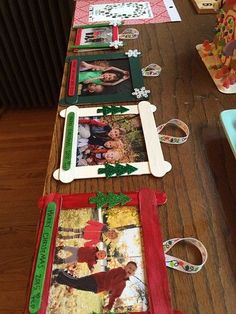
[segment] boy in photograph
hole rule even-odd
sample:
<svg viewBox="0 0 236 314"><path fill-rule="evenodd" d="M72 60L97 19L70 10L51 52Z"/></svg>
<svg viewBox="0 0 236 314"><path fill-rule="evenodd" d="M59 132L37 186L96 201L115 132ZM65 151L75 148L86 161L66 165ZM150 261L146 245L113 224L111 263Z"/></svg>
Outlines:
<svg viewBox="0 0 236 314"><path fill-rule="evenodd" d="M100 250L96 247L84 247L64 246L58 246L60 247L56 247L56 254L54 263L57 264L64 264L83 263L87 263L88 269L92 272L97 261L105 258L106 257L106 253L104 250ZM70 255L64 258L59 257L58 254L60 250L63 250L70 253Z"/></svg>
<svg viewBox="0 0 236 314"><path fill-rule="evenodd" d="M121 295L123 291L126 286L126 282L130 277L134 275L137 269L137 265L134 261L130 261L123 267L115 268L105 272L100 272L92 274L91 275L78 278L73 277L68 273L64 271L59 271L58 275L55 279L57 283L69 286L74 288L78 290L89 291L95 293L99 293L104 291L109 292L109 303L103 307L103 313L107 313L111 310L116 299Z"/></svg>

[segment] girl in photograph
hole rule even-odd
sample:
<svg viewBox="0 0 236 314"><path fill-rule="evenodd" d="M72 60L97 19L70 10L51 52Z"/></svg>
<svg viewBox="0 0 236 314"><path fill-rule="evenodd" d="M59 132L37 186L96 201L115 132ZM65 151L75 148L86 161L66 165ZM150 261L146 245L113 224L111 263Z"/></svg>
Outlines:
<svg viewBox="0 0 236 314"><path fill-rule="evenodd" d="M104 147L108 149L115 148L124 148L124 144L123 143L120 139L116 138L118 139L110 140L109 140L104 143Z"/></svg>
<svg viewBox="0 0 236 314"><path fill-rule="evenodd" d="M79 83L88 84L92 83L101 85L106 86L114 86L128 79L129 79L129 72L123 70L116 67L110 66L107 67L102 65L94 64L90 64L84 61L81 61L80 66L79 79Z"/></svg>
<svg viewBox="0 0 236 314"><path fill-rule="evenodd" d="M113 149L104 149L107 151L103 152L102 153L102 149L100 149L100 152L92 151L85 157L88 165L102 165L106 163L112 163L120 162L124 156L124 150L119 148Z"/></svg>
<svg viewBox="0 0 236 314"><path fill-rule="evenodd" d="M92 95L101 94L104 90L104 86L101 84L89 83L87 84L82 84L82 88L81 93L82 96L88 96Z"/></svg>

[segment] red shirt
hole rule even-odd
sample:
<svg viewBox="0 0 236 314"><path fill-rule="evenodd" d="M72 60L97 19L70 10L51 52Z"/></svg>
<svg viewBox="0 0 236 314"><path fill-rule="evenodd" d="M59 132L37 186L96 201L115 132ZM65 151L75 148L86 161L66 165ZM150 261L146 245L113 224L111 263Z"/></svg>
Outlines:
<svg viewBox="0 0 236 314"><path fill-rule="evenodd" d="M99 120L93 119L83 118L79 118L79 124L85 124L98 126L102 127L107 125L107 123L105 122L103 122Z"/></svg>
<svg viewBox="0 0 236 314"><path fill-rule="evenodd" d="M95 279L97 284L97 292L108 291L110 294L108 306L107 306L109 310L111 309L116 299L120 296L124 289L126 285L126 274L125 270L121 267L117 268L115 268L110 270L106 272L99 272L92 275Z"/></svg>
<svg viewBox="0 0 236 314"><path fill-rule="evenodd" d="M96 252L99 250L95 247L80 247L79 249L78 247L77 260L77 261L83 263L83 262L87 263L90 270L97 261L96 256Z"/></svg>
<svg viewBox="0 0 236 314"><path fill-rule="evenodd" d="M101 237L102 231L105 225L104 224L97 221L91 220L87 222L87 224L84 229L84 233L83 237L85 240L89 240L90 241L86 241L84 244L85 247L91 247L96 246L97 243L101 241Z"/></svg>

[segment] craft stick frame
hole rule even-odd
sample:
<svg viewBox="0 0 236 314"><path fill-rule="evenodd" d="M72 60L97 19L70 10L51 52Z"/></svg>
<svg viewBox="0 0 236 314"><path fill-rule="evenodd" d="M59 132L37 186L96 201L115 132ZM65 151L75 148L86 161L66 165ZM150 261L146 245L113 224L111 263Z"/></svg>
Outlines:
<svg viewBox="0 0 236 314"><path fill-rule="evenodd" d="M41 314L46 313L49 302L50 289L52 285L51 280L51 276L53 276L53 267L58 236L61 211L66 212L72 210L78 213L86 208L92 209L96 211L103 210L105 213L110 207L101 208L103 207L91 201L99 196L92 193L65 195L53 193L49 195L42 197L39 202L39 206L41 213L37 233L36 247L28 286L26 304L24 314L30 314L36 313ZM148 310L140 310L134 313L165 314L181 313L172 309L164 254L163 245L157 207L165 203L166 199L165 193L144 189L137 192L131 192L123 194L126 198L126 210L131 210L135 205L140 221L140 225L142 228L143 248L142 253L144 260L143 270L146 274L146 283L148 299ZM75 295L81 302L81 295ZM124 205L116 205L116 209L123 206ZM115 198L119 195L114 194Z"/></svg>
<svg viewBox="0 0 236 314"><path fill-rule="evenodd" d="M123 42L119 40L119 27L116 25L112 25L109 23L99 23L101 24L97 24L81 25L74 28L76 32L74 44L72 46L71 44L71 49L84 49L111 48L119 48L119 46L123 46ZM87 39L88 43L85 43L85 40L82 38L87 36L83 36L83 33L90 29L92 30L90 31L101 30L101 34L103 30L107 28L108 30L110 27L111 36L111 40L105 41L105 37L103 41L104 42L96 42L96 40L103 39L98 36L99 38L95 38L91 39L91 42L89 42L89 38ZM113 43L117 43L117 47L113 47ZM96 33L94 36L96 37ZM92 41L94 40L95 42Z"/></svg>
<svg viewBox="0 0 236 314"><path fill-rule="evenodd" d="M133 94L135 91L144 88L144 82L141 69L141 65L139 59L139 52L132 54L132 50L130 53L108 53L95 55L77 56L68 56L66 60L68 68L67 80L65 93L59 101L61 105L73 105L87 103L95 104L98 103L115 102L134 101L138 98L141 100L149 97L147 96ZM98 93L92 92L87 88L89 83L83 83L89 81L87 80L80 82L81 78L87 71L81 71L81 66L83 62L94 64L97 62L104 63L104 62L108 63L114 67L121 67L120 71L125 70L129 73L128 79L126 78L120 83L116 85L104 85L104 81L98 84L96 81L96 85L102 85L103 90ZM94 69L91 71L95 72ZM95 82L94 80L90 82Z"/></svg>
<svg viewBox="0 0 236 314"><path fill-rule="evenodd" d="M108 108L106 107L100 107L82 108L75 106L71 106L60 112L61 117L65 118L65 122L62 145L60 165L59 169L55 170L53 174L54 179L59 180L64 183L68 183L76 179L98 178L105 177L114 176L116 168L117 164L97 165L76 166L76 162L77 146L79 130L79 119L82 117L103 117L102 108ZM163 177L167 172L171 170L171 164L164 159L153 113L155 112L156 108L155 106L146 101L141 101L136 105L121 107L126 109L126 112L122 113L122 116L129 115L136 115L140 117L141 121L142 130L144 137L148 161L134 162L119 165L124 171L122 175L129 174L136 175L151 174L156 177ZM107 175L107 167L110 167L110 171L114 173L110 175Z"/></svg>

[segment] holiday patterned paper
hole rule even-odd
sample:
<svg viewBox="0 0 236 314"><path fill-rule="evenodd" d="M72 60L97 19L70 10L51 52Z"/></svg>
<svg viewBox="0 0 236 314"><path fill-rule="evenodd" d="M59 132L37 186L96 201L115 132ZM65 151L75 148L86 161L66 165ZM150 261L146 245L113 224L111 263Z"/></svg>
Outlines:
<svg viewBox="0 0 236 314"><path fill-rule="evenodd" d="M122 19L124 23L128 25L133 24L138 24L159 23L179 21L181 20L177 10L172 0L154 0L144 1L138 0L134 1L130 0L129 2L122 0L116 0L112 3L111 1L107 0L81 0L76 2L75 13L74 15L73 26L90 24L99 22L104 21ZM123 14L119 14L119 12L127 12L127 8L130 14L123 16ZM102 20L102 14L104 14L104 20Z"/></svg>

